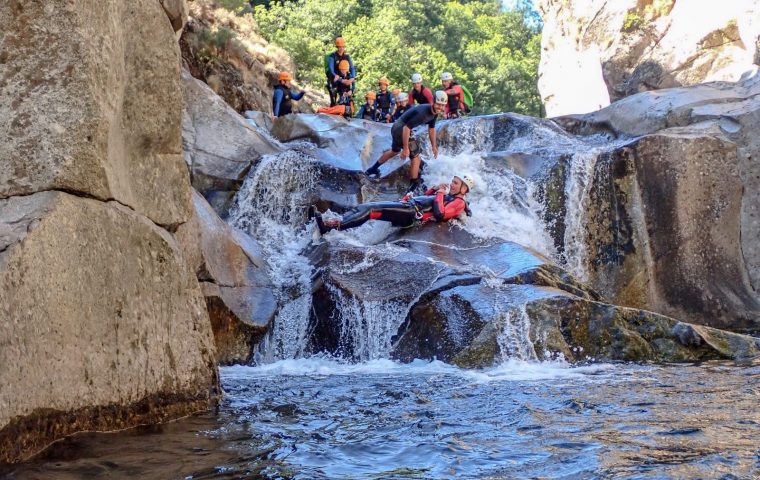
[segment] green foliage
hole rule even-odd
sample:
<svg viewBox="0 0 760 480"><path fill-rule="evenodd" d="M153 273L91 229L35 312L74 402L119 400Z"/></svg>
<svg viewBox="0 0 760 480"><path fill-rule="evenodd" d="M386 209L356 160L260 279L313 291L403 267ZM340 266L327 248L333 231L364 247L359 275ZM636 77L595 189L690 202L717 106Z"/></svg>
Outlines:
<svg viewBox="0 0 760 480"><path fill-rule="evenodd" d="M218 58L226 58L232 49L242 50L236 34L232 29L225 27L220 27L213 30L203 29L199 34L197 38L199 43L198 48L200 57L208 61L214 60Z"/></svg>
<svg viewBox="0 0 760 480"><path fill-rule="evenodd" d="M255 17L264 36L289 52L298 67L297 78L315 88L322 88L325 82L323 63L324 54L334 50L333 43L336 36L343 36L358 72L357 85L359 94L377 87L377 78L387 76L392 82L391 88L411 89L410 76L416 71L425 77L425 84L433 89L440 87L440 73L450 71L457 82L467 86L475 98L474 113L510 111L534 115L540 115L541 106L536 84L540 49L539 22L524 7L509 11L503 9L499 0L476 0L464 1L430 0L423 2L411 2L407 0L292 0L288 1L271 1L255 7Z"/></svg>

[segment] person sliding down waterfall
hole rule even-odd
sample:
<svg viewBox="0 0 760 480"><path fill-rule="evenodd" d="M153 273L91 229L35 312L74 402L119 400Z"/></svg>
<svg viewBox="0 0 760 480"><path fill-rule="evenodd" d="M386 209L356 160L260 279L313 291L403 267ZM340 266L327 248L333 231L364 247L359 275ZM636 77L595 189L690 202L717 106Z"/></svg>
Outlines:
<svg viewBox="0 0 760 480"><path fill-rule="evenodd" d="M379 167L387 161L400 153L402 160L409 157L411 162L409 192L413 192L421 187L420 167L421 161L419 147L414 139L410 139L412 130L423 124L427 123L430 141L434 158L438 157L438 152L435 128L437 116L444 112L448 99L444 91L437 91L435 95L435 103L419 105L411 108L398 119L394 123L391 129L392 143L391 149L385 151L375 163L364 173L369 176L380 176Z"/></svg>
<svg viewBox="0 0 760 480"><path fill-rule="evenodd" d="M400 201L392 202L374 202L359 205L338 219L323 218L321 213L316 213L315 220L322 235L333 229L344 230L357 227L370 220L379 220L389 222L394 226L404 228L431 221L444 222L460 216L463 211L469 215L468 206L464 196L474 187L474 180L469 175L453 176L450 184L441 184L433 189L429 189L423 196L413 196L408 192Z"/></svg>

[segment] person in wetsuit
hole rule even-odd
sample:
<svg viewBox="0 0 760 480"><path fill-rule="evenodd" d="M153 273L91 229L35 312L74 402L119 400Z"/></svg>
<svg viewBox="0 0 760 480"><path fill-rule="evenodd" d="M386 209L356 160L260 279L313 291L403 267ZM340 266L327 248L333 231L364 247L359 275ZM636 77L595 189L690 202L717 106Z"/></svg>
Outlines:
<svg viewBox="0 0 760 480"><path fill-rule="evenodd" d="M292 90L291 82L292 78L291 74L284 71L280 73L278 78L279 82L274 88L273 99L273 119L292 113L292 100L299 100L305 95L305 90L297 93Z"/></svg>
<svg viewBox="0 0 760 480"><path fill-rule="evenodd" d="M415 102L418 104L430 104L434 103L433 94L431 90L423 85L423 79L420 73L416 73L412 75L411 79L413 86L409 93L409 105L414 106Z"/></svg>
<svg viewBox="0 0 760 480"><path fill-rule="evenodd" d="M392 143L391 149L384 151L380 158L364 173L369 176L380 176L379 167L388 160L394 157L400 153L403 160L409 157L411 162L409 191L415 191L422 183L420 176L420 167L421 161L417 144L411 136L412 129L423 124L427 124L430 141L434 158L437 158L438 153L435 126L437 116L444 112L447 100L446 94L442 91L437 91L435 97L435 103L420 105L411 108L398 119L394 123L391 129Z"/></svg>
<svg viewBox="0 0 760 480"><path fill-rule="evenodd" d="M411 108L408 103L408 94L404 92L401 92L398 94L396 108L393 118L394 122L400 118L407 111Z"/></svg>
<svg viewBox="0 0 760 480"><path fill-rule="evenodd" d="M377 112L377 122L391 123L393 114L396 106L394 97L388 89L389 81L386 77L379 78L378 85L379 89L376 93L375 108Z"/></svg>
<svg viewBox="0 0 760 480"><path fill-rule="evenodd" d="M374 91L368 91L365 95L366 102L361 106L359 112L357 113L357 117L366 120L375 121L377 117L377 112L375 106L376 95Z"/></svg>
<svg viewBox="0 0 760 480"><path fill-rule="evenodd" d="M327 64L327 85L330 96L331 102L330 106L334 106L340 97L340 94L335 87L335 83L339 81L340 76L339 69L340 62L345 61L349 64L348 76L344 78L340 79L344 84L353 86L356 76L356 72L351 57L346 51L346 42L342 37L338 37L335 41L336 51L332 52L328 57Z"/></svg>
<svg viewBox="0 0 760 480"><path fill-rule="evenodd" d="M444 114L444 118L448 119L459 118L465 113L464 93L461 87L453 79L453 75L448 72L444 72L441 76L442 86L448 98L446 109Z"/></svg>
<svg viewBox="0 0 760 480"><path fill-rule="evenodd" d="M338 68L339 74L339 78L333 83L334 91L337 92L338 98L334 106L326 107L320 107L316 112L343 116L350 119L354 113L353 93L354 87L353 82L346 84L343 80L347 79L349 75L349 63L343 59L339 64Z"/></svg>
<svg viewBox="0 0 760 480"><path fill-rule="evenodd" d="M379 220L389 222L394 226L404 228L431 221L444 222L458 217L464 212L469 210L464 196L474 187L474 182L469 175L453 177L450 184L442 184L428 191L422 196L405 195L400 201L374 202L359 205L338 219L327 219L317 212L315 219L320 232L324 234L333 229L344 230L357 227L365 223L369 220Z"/></svg>

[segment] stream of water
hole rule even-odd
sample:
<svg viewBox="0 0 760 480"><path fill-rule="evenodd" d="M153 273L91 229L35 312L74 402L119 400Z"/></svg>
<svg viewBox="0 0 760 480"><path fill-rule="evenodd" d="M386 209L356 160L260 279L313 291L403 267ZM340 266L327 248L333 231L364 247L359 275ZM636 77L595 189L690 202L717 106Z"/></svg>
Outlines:
<svg viewBox="0 0 760 480"><path fill-rule="evenodd" d="M213 479L264 478L300 479L585 478L646 479L677 478L760 479L760 363L647 366L618 364L572 366L560 360L540 363L527 335L530 325L524 308L518 306L499 313L503 331L497 336L503 363L489 370L464 370L436 361L399 364L387 359L391 340L409 311L410 303L364 301L335 292L341 325L352 347L354 363L306 352L314 268L302 252L314 241L306 216L308 193L319 180L307 147L265 157L250 173L230 214L230 223L254 236L260 244L281 304L269 336L259 345L253 365L221 368L221 380L225 394L218 410L166 424L111 434L80 433L55 444L32 461L0 472L4 479L142 478ZM485 160L492 134L481 124L461 133L463 146L443 151L424 173L429 184L447 182L453 173L469 173L479 185L469 198L474 216L455 223L480 239L496 237L525 245L561 264L583 279L585 266L584 203L598 152L592 144L574 143L550 128L534 130L531 137L518 137L505 151L539 155L548 146L572 153L565 190L567 209L564 252L558 253L543 219L542 205L535 199L535 185L506 168L495 168ZM379 222L371 222L353 231L328 233L326 241L372 246L358 264L335 267L363 269L398 252L382 242L391 230Z"/></svg>
<svg viewBox="0 0 760 480"><path fill-rule="evenodd" d="M716 363L693 366L596 365L572 367L566 364L510 361L487 371L466 371L438 362L416 362L404 365L382 359L353 365L318 357L277 362L258 367L228 367L221 370L225 396L219 410L166 424L111 434L81 434L59 442L32 462L1 472L8 479L238 479L242 478L319 479L503 479L526 478L578 479L760 479L760 364L742 366Z"/></svg>

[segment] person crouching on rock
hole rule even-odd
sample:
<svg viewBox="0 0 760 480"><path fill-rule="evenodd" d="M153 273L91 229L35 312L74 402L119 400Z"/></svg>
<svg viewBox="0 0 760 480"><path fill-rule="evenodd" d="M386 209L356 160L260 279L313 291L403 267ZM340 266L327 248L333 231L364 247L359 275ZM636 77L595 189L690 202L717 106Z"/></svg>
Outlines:
<svg viewBox="0 0 760 480"><path fill-rule="evenodd" d="M423 124L427 124L430 141L434 158L437 158L438 152L435 128L436 118L445 111L448 98L444 91L436 91L435 96L435 102L431 104L425 104L412 107L398 119L394 123L391 129L392 143L391 149L385 151L375 163L364 173L369 176L380 176L379 167L387 161L400 153L402 159L410 158L411 162L409 191L415 191L422 183L420 176L420 152L416 142L410 138L413 129Z"/></svg>
<svg viewBox="0 0 760 480"><path fill-rule="evenodd" d="M465 196L474 186L474 182L469 175L453 176L450 185L442 184L430 189L421 196L405 195L400 201L390 202L374 202L359 205L338 219L323 218L321 213L316 213L315 220L322 235L333 229L344 230L357 227L365 223L369 220L379 220L389 222L394 226L405 228L432 221L443 222L459 217L463 212L469 212Z"/></svg>
<svg viewBox="0 0 760 480"><path fill-rule="evenodd" d="M279 83L274 87L273 102L273 120L275 120L279 117L292 113L292 100L299 100L305 95L305 90L297 93L292 90L291 82L292 78L291 73L283 71L279 75Z"/></svg>
<svg viewBox="0 0 760 480"><path fill-rule="evenodd" d="M354 112L353 95L354 84L349 77L349 63L345 60L341 60L338 67L339 73L338 79L333 84L333 90L337 95L336 105L329 107L322 107L317 110L317 113L323 113L335 115L340 115L348 118L352 117Z"/></svg>

